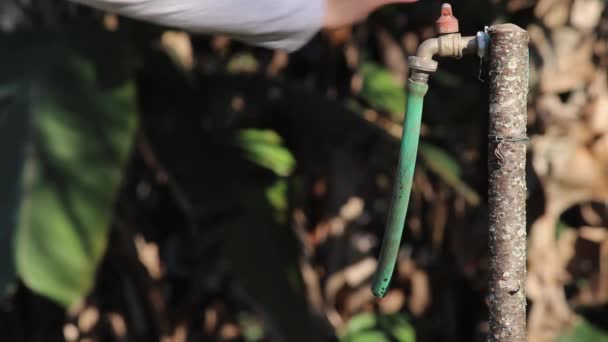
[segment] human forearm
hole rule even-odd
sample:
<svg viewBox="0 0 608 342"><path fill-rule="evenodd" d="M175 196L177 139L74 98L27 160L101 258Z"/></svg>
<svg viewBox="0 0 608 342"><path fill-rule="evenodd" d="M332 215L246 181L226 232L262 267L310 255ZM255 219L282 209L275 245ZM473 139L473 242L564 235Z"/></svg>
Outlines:
<svg viewBox="0 0 608 342"><path fill-rule="evenodd" d="M324 9L324 0L142 0L71 0L122 15L182 29L198 33L222 33L251 44L261 45L272 48L280 48L288 50L295 50L308 41L318 30L322 24Z"/></svg>
<svg viewBox="0 0 608 342"><path fill-rule="evenodd" d="M321 28L334 28L350 24L364 18L376 8L386 4L412 2L417 0L71 0L123 15L199 33L222 33L251 44L293 51L303 45Z"/></svg>

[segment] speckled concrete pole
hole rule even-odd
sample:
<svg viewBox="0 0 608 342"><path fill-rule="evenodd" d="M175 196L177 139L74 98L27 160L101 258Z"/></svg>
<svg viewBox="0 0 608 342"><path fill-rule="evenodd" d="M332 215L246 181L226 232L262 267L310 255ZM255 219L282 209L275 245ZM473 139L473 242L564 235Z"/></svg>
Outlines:
<svg viewBox="0 0 608 342"><path fill-rule="evenodd" d="M488 342L526 342L526 299L524 290L526 271L526 185L525 181L527 104L528 80L528 32L515 25L509 24L494 25L489 29L490 41L490 66L489 77L490 81L489 170L489 227L490 271L489 307L490 317L490 329Z"/></svg>

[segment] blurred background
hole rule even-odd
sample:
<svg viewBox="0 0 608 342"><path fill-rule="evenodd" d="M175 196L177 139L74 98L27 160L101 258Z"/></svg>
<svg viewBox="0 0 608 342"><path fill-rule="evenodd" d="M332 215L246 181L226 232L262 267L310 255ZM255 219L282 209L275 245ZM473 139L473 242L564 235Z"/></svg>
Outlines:
<svg viewBox="0 0 608 342"><path fill-rule="evenodd" d="M402 249L392 286L385 299L374 299L369 287L387 215L405 105L408 60L422 40L433 37L441 2L433 0L381 9L360 25L318 34L310 44L293 54L250 47L221 36L192 35L119 17L61 1L41 0L1 0L0 5L0 279L0 339L4 341L340 341L345 342L484 341L487 333L487 123L488 101L487 62L469 56L459 60L441 60L425 100L421 143ZM608 4L602 0L464 0L451 2L462 33L470 36L492 24L512 22L530 31L528 200L529 263L527 286L530 341L608 341Z"/></svg>

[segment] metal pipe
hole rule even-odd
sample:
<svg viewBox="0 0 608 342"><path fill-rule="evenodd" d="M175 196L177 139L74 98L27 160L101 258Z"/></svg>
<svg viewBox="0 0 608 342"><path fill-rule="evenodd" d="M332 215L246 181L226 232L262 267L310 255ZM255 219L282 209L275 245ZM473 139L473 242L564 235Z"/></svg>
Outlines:
<svg viewBox="0 0 608 342"><path fill-rule="evenodd" d="M460 50L462 51L462 55L477 54L479 54L478 37L479 36L466 36L461 38L460 45Z"/></svg>
<svg viewBox="0 0 608 342"><path fill-rule="evenodd" d="M416 56L422 58L428 59L432 59L439 51L439 42L438 38L431 38L422 42L419 46L416 53Z"/></svg>
<svg viewBox="0 0 608 342"><path fill-rule="evenodd" d="M469 36L463 37L458 33L444 35L436 38L428 39L421 43L417 50L416 57L427 59L432 59L434 56L459 58L466 54L477 54L478 52L477 36Z"/></svg>

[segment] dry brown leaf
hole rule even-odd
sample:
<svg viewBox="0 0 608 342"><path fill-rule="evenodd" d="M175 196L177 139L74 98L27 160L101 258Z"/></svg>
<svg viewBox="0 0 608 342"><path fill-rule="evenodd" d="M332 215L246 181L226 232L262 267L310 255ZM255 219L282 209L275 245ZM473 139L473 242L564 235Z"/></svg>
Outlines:
<svg viewBox="0 0 608 342"><path fill-rule="evenodd" d="M605 227L593 227L585 226L579 228L579 236L584 239L588 240L595 243L602 243L608 239L608 232Z"/></svg>
<svg viewBox="0 0 608 342"><path fill-rule="evenodd" d="M587 123L592 133L597 134L604 134L608 133L608 83L606 79L607 78L605 70L598 69L592 82L587 90L590 98L586 114Z"/></svg>
<svg viewBox="0 0 608 342"><path fill-rule="evenodd" d="M554 28L562 26L566 24L568 17L570 6L571 0L539 0L534 12L537 17L541 19L545 26L549 28Z"/></svg>
<svg viewBox="0 0 608 342"><path fill-rule="evenodd" d="M348 266L341 270L331 275L326 282L324 291L326 299L331 306L335 303L335 299L339 291L346 286L353 288L360 286L364 281L372 275L376 268L377 262L375 258L369 257L358 262Z"/></svg>
<svg viewBox="0 0 608 342"><path fill-rule="evenodd" d="M559 238L557 241L557 245L556 247L561 259L560 265L565 265L572 259L575 254L575 245L578 238L577 232L573 229L566 229L561 233Z"/></svg>
<svg viewBox="0 0 608 342"><path fill-rule="evenodd" d="M581 204L580 211L581 216L586 223L592 226L600 226L602 223L603 219L601 215L594 209L591 203L586 203L582 205Z"/></svg>
<svg viewBox="0 0 608 342"><path fill-rule="evenodd" d="M322 33L327 37L329 41L332 46L337 46L345 43L351 40L352 34L352 26L348 26L340 28L330 30L326 30Z"/></svg>
<svg viewBox="0 0 608 342"><path fill-rule="evenodd" d="M351 265L344 270L344 275L346 284L351 287L356 287L360 286L363 282L365 280L372 276L372 275L376 269L377 263L376 259L372 257L368 257L355 264Z"/></svg>
<svg viewBox="0 0 608 342"><path fill-rule="evenodd" d="M219 314L218 310L214 307L213 306L211 307L207 307L204 312L204 332L209 335L210 335L216 330L219 323Z"/></svg>
<svg viewBox="0 0 608 342"><path fill-rule="evenodd" d="M240 329L238 325L233 323L226 323L220 327L220 336L221 336L223 340L230 340L238 338L241 334ZM176 342L184 342L186 341L185 337L183 340L176 340Z"/></svg>
<svg viewBox="0 0 608 342"><path fill-rule="evenodd" d="M122 315L121 314L112 312L113 313L108 313L108 319L115 335L116 336L120 338L124 338L126 336L127 332L127 325Z"/></svg>
<svg viewBox="0 0 608 342"><path fill-rule="evenodd" d="M600 267L599 274L599 278L597 296L597 302L603 304L608 300L608 241L602 241L600 248L600 258L599 263Z"/></svg>
<svg viewBox="0 0 608 342"><path fill-rule="evenodd" d="M605 176L604 167L595 157L588 148L567 137L538 136L532 139L533 158L532 163L534 168L545 188L547 205L551 210L551 215L560 215L563 211L577 203L593 200L608 200L608 180Z"/></svg>
<svg viewBox="0 0 608 342"><path fill-rule="evenodd" d="M419 44L420 44L420 42L418 37L415 33L411 32L408 32L403 35L402 42L402 44L403 48L407 54L408 55L415 55Z"/></svg>
<svg viewBox="0 0 608 342"><path fill-rule="evenodd" d="M555 230L559 217L564 210L576 204L587 201L598 196L608 196L608 191L603 195L602 190L605 186L605 181L600 168L588 149L569 136L556 136L547 135L535 137L532 141L533 158L532 164L544 188L546 203L545 213L532 224L529 242L529 259L528 275L526 287L529 297L534 303L529 316L529 326L530 338L540 341L550 341L555 337L555 333L571 320L573 314L566 300L563 287L568 279L565 272L565 266L573 252L572 239L571 235L564 235L557 244L555 240ZM567 231L561 234L571 234Z"/></svg>
<svg viewBox="0 0 608 342"><path fill-rule="evenodd" d="M229 49L231 44L231 40L229 37L221 35L216 35L212 37L211 45L212 49L221 55L224 56L229 52Z"/></svg>
<svg viewBox="0 0 608 342"><path fill-rule="evenodd" d="M282 50L275 50L273 56L273 57L267 68L267 75L270 77L275 77L288 65L289 61L289 57L288 53Z"/></svg>
<svg viewBox="0 0 608 342"><path fill-rule="evenodd" d="M580 30L589 31L593 30L598 24L602 14L605 3L601 0L574 0L571 10L570 21L573 26Z"/></svg>
<svg viewBox="0 0 608 342"><path fill-rule="evenodd" d="M595 73L595 68L592 61L593 47L594 39L592 35L588 35L578 31L570 27L561 27L553 30L549 39L542 30L538 28L530 27L530 37L540 55L543 65L540 76L540 83L542 92L555 93L564 93L584 86L591 81Z"/></svg>
<svg viewBox="0 0 608 342"><path fill-rule="evenodd" d="M135 236L134 240L139 260L144 266L152 279L160 279L163 275L163 270L160 259L159 249L157 244L153 242L146 242L142 235L139 234Z"/></svg>
<svg viewBox="0 0 608 342"><path fill-rule="evenodd" d="M165 31L161 37L161 45L173 58L181 67L187 70L192 70L194 66L194 61L193 50L189 34L184 32L170 31Z"/></svg>
<svg viewBox="0 0 608 342"><path fill-rule="evenodd" d="M603 167L605 174L608 174L608 133L602 136L598 137L592 145L591 150L593 155Z"/></svg>
<svg viewBox="0 0 608 342"><path fill-rule="evenodd" d="M375 298L373 294L368 287L362 287L358 289L349 293L344 302L344 316L348 317L362 311L362 308L368 304L374 302Z"/></svg>
<svg viewBox="0 0 608 342"><path fill-rule="evenodd" d="M104 16L103 21L105 29L111 32L116 32L119 28L119 21L118 16L114 14L109 13L105 15Z"/></svg>
<svg viewBox="0 0 608 342"><path fill-rule="evenodd" d="M513 13L511 12L515 12L534 6L534 1L532 0L510 0L507 5L507 11Z"/></svg>
<svg viewBox="0 0 608 342"><path fill-rule="evenodd" d="M406 58L398 42L384 29L379 29L377 32L377 36L382 53L384 63L398 83L402 86L404 86L406 82L409 70Z"/></svg>
<svg viewBox="0 0 608 342"><path fill-rule="evenodd" d="M394 289L387 292L385 297L379 300L378 303L380 311L385 314L390 314L398 312L402 309L406 301L406 297L403 291L399 289Z"/></svg>
<svg viewBox="0 0 608 342"><path fill-rule="evenodd" d="M604 92L595 99L593 101L591 104L592 109L590 115L589 122L589 126L591 130L594 134L608 134L608 92Z"/></svg>
<svg viewBox="0 0 608 342"><path fill-rule="evenodd" d="M99 310L95 307L90 306L83 310L80 314L78 318L78 326L81 331L86 333L91 331L98 322L100 317Z"/></svg>
<svg viewBox="0 0 608 342"><path fill-rule="evenodd" d="M78 329L75 324L69 323L63 326L63 334L66 342L70 342L77 341L80 335L80 333Z"/></svg>
<svg viewBox="0 0 608 342"><path fill-rule="evenodd" d="M550 129L559 128L562 130L571 130L573 124L579 124L578 120L580 119L583 108L587 102L587 98L586 94L582 89L578 89L571 94L567 102L564 103L556 93L546 93L541 95L537 101L536 106L537 112L539 116L543 121L544 125ZM557 127L550 127L555 125Z"/></svg>
<svg viewBox="0 0 608 342"><path fill-rule="evenodd" d="M429 279L428 275L425 271L418 270L414 272L411 278L411 284L412 290L411 297L408 303L409 310L411 311L413 315L419 317L425 313L429 306L431 301L431 297Z"/></svg>
<svg viewBox="0 0 608 342"><path fill-rule="evenodd" d="M174 329L173 334L172 336L165 336L161 338L161 342L185 342L187 339L187 329L185 324L181 323Z"/></svg>
<svg viewBox="0 0 608 342"><path fill-rule="evenodd" d="M313 268L309 263L305 261L300 261L300 268L307 295L306 297L312 309L318 313L322 312L323 306L323 298L320 284L320 280L318 275Z"/></svg>
<svg viewBox="0 0 608 342"><path fill-rule="evenodd" d="M397 276L400 281L405 281L410 279L416 270L417 268L415 262L410 258L404 258L402 259L398 259L397 264Z"/></svg>
<svg viewBox="0 0 608 342"><path fill-rule="evenodd" d="M359 197L350 197L344 205L340 208L340 214L341 218L347 222L350 222L356 219L362 215L365 204L364 200Z"/></svg>

